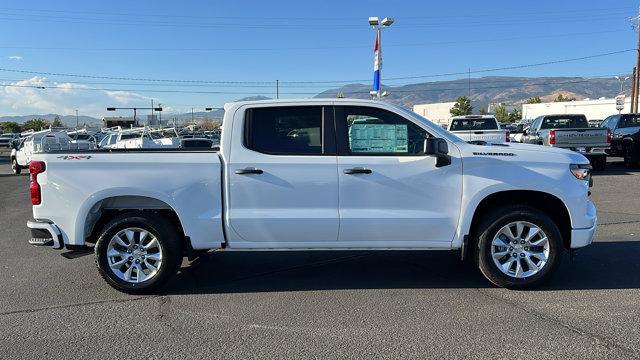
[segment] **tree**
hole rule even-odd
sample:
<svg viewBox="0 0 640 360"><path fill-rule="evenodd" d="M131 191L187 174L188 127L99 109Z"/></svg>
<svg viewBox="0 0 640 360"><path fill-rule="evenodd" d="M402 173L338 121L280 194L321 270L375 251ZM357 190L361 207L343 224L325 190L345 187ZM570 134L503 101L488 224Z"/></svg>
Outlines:
<svg viewBox="0 0 640 360"><path fill-rule="evenodd" d="M556 98L554 101L555 102L563 102L576 101L576 98L574 97L565 97L561 92Z"/></svg>
<svg viewBox="0 0 640 360"><path fill-rule="evenodd" d="M501 104L495 109L495 116L498 121L503 122L507 122L508 120L509 113L506 110L505 106Z"/></svg>
<svg viewBox="0 0 640 360"><path fill-rule="evenodd" d="M536 104L541 103L541 101L540 97L536 96L534 97L532 97L526 100L526 104Z"/></svg>
<svg viewBox="0 0 640 360"><path fill-rule="evenodd" d="M0 131L3 133L17 133L21 132L21 128L19 124L15 122L1 122L0 125Z"/></svg>
<svg viewBox="0 0 640 360"><path fill-rule="evenodd" d="M25 122L23 125L23 130L31 130L38 131L44 128L45 128L49 127L49 123L44 119L39 118L35 118Z"/></svg>
<svg viewBox="0 0 640 360"><path fill-rule="evenodd" d="M473 108L471 105L469 98L465 96L461 96L456 99L456 103L454 105L450 110L450 114L453 116L459 116L468 115L472 113Z"/></svg>
<svg viewBox="0 0 640 360"><path fill-rule="evenodd" d="M522 115L520 111L518 109L514 109L513 111L508 114L508 121L510 122L514 122L522 119Z"/></svg>
<svg viewBox="0 0 640 360"><path fill-rule="evenodd" d="M54 119L51 124L52 127L64 127L64 125L61 121L59 117L59 116L56 115Z"/></svg>
<svg viewBox="0 0 640 360"><path fill-rule="evenodd" d="M484 115L488 115L488 113L487 109L483 107L483 109L482 107L479 111L479 114Z"/></svg>
<svg viewBox="0 0 640 360"><path fill-rule="evenodd" d="M345 98L345 96L343 90L341 89L338 93L336 97L339 98Z"/></svg>

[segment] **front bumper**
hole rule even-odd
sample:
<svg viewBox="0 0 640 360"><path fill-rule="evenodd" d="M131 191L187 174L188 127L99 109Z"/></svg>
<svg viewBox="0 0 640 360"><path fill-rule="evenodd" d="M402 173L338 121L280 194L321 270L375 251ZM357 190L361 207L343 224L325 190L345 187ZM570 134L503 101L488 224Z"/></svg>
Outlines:
<svg viewBox="0 0 640 360"><path fill-rule="evenodd" d="M49 246L55 249L60 249L64 248L64 241L61 232L57 226L51 222L40 220L30 220L27 222L27 226L31 231L31 237L28 243L35 246Z"/></svg>
<svg viewBox="0 0 640 360"><path fill-rule="evenodd" d="M570 247L573 249L584 247L592 243L595 232L597 225L597 218L595 205L589 200L587 204L587 209L585 218L591 226L587 228L571 229L571 243Z"/></svg>

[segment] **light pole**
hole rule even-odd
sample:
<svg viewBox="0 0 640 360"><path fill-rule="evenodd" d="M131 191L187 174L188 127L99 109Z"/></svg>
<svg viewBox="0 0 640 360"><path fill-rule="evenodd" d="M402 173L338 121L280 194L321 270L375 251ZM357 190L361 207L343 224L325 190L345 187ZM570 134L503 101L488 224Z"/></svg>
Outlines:
<svg viewBox="0 0 640 360"><path fill-rule="evenodd" d="M622 77L616 76L614 77L619 81L620 85L620 94L623 94L623 86L625 81L626 81L631 77L628 77L628 76L623 79Z"/></svg>
<svg viewBox="0 0 640 360"><path fill-rule="evenodd" d="M76 130L78 129L79 123L78 111L77 109L75 110L76 116Z"/></svg>
<svg viewBox="0 0 640 360"><path fill-rule="evenodd" d="M162 111L161 107L150 108L146 107L109 107L108 106L107 111L126 110L133 110L134 114L134 122L137 127L137 110L149 110Z"/></svg>
<svg viewBox="0 0 640 360"><path fill-rule="evenodd" d="M386 17L380 22L378 17L369 17L369 24L375 29L376 33L376 39L374 49L374 71L373 88L370 92L371 96L379 99L386 95L386 93L383 94L381 88L381 73L382 65L381 42L381 32L382 28L389 27L394 22L393 18Z"/></svg>

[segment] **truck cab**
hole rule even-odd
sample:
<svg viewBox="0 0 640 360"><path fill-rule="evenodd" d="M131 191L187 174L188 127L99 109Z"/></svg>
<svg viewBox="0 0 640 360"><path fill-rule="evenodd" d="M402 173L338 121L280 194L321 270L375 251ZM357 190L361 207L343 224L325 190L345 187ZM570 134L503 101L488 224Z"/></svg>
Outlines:
<svg viewBox="0 0 640 360"><path fill-rule="evenodd" d="M609 155L624 157L624 162L627 167L632 168L640 165L640 114L617 114L606 117L599 126L605 128L609 129L611 136L611 147L607 151Z"/></svg>

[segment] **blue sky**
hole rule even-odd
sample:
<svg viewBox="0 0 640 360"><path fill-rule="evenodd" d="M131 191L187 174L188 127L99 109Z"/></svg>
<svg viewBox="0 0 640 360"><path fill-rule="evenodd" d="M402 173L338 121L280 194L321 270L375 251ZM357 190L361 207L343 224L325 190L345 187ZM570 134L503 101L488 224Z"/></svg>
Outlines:
<svg viewBox="0 0 640 360"><path fill-rule="evenodd" d="M252 95L274 96L276 78L281 81L281 97L303 97L356 80L368 83L372 76L374 31L367 25L367 16L392 16L396 22L383 32L383 83L388 85L456 78L457 76L386 81L385 78L447 73L543 62L605 53L635 48L636 35L626 18L638 13L638 3L630 1L603 2L599 1L495 1L489 2L467 1L241 1L30 1L4 0L0 7L0 69L128 78L242 82L266 82L259 84L175 83L135 80L114 80L0 71L0 83L21 85L0 88L0 115L9 115L53 112L71 115L76 108L86 115L103 116L106 106L145 106L153 98L171 111L203 110L204 106L220 106L225 102ZM632 52L580 61L496 72L489 75L546 76L606 76L630 72L636 57ZM223 92L219 94L153 92L149 90L199 92ZM286 83L300 81L317 82L333 80L337 83ZM24 86L45 86L41 90ZM53 85L64 89L45 89ZM86 88L111 89L105 91Z"/></svg>

